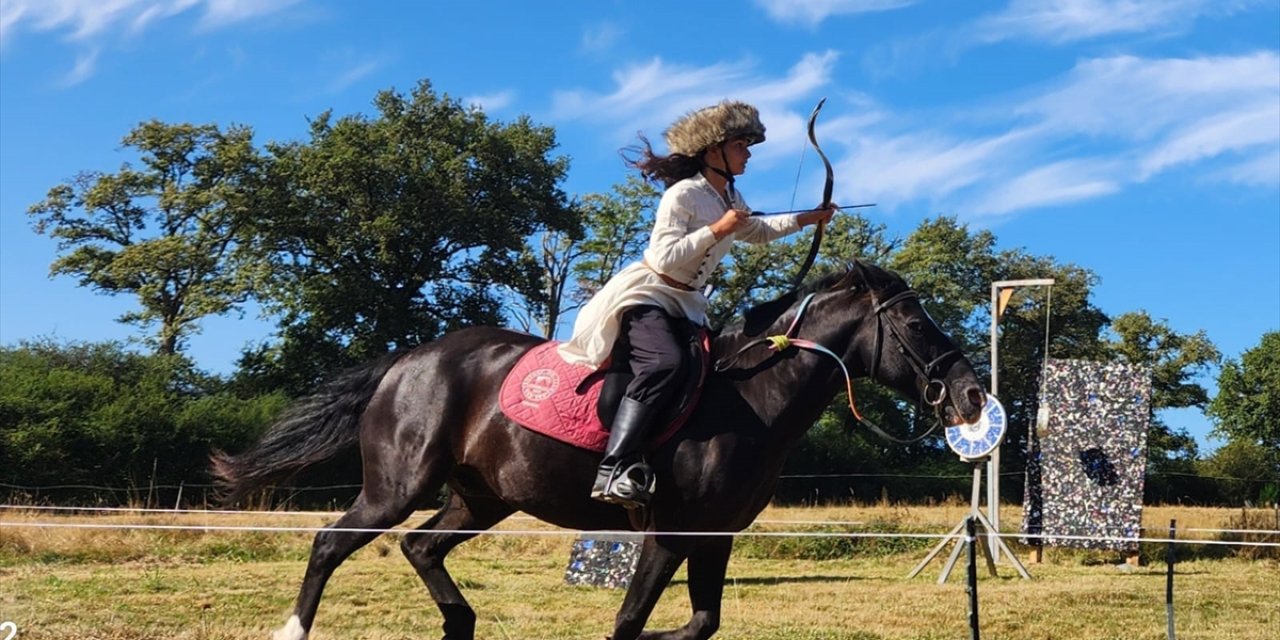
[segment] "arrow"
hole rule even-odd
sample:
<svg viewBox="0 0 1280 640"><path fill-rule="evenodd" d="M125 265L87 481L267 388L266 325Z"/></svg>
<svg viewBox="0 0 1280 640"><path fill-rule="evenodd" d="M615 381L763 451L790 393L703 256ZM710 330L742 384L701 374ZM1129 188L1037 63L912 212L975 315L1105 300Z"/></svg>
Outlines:
<svg viewBox="0 0 1280 640"><path fill-rule="evenodd" d="M772 212L752 212L749 216L768 216L801 213L806 213L815 209L797 209L795 210ZM837 210L856 209L878 206L874 203L870 203L868 204L862 204L836 207Z"/></svg>

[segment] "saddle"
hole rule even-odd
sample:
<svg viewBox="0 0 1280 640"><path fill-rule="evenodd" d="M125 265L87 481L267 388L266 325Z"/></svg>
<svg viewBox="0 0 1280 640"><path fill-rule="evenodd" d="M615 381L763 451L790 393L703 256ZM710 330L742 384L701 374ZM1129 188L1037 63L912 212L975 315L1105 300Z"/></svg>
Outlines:
<svg viewBox="0 0 1280 640"><path fill-rule="evenodd" d="M525 353L504 379L499 394L500 409L508 418L527 429L587 450L604 452L609 436L605 424L611 424L614 412L632 376L628 367L613 364L612 358L598 368L566 363L557 352L558 341L547 341ZM655 448L672 437L687 420L697 403L709 364L710 335L705 329L691 324L680 333L686 352L683 380L677 402L659 409L653 436L648 445L649 450Z"/></svg>

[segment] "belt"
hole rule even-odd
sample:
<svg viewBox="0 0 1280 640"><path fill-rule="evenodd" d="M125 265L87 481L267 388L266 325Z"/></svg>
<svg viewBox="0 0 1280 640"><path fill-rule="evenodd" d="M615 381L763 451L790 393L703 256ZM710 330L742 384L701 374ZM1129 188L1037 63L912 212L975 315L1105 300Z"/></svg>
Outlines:
<svg viewBox="0 0 1280 640"><path fill-rule="evenodd" d="M684 291L690 292L695 290L693 287L656 270L650 265L646 261L642 261L645 266L662 280L668 286Z"/></svg>

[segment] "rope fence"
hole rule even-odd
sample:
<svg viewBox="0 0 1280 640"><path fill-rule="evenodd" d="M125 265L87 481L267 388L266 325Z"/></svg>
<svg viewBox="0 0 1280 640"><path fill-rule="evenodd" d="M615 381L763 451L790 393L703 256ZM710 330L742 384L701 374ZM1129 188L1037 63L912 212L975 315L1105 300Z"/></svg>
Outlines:
<svg viewBox="0 0 1280 640"><path fill-rule="evenodd" d="M424 530L397 526L388 528L347 528L327 526L307 526L121 523L89 523L38 521L0 521L0 527L165 530L308 533L317 533L321 531L388 534L443 533L482 535L578 536L583 532L566 529L513 529L456 530L444 529ZM949 538L950 534L904 532L756 531L751 529L760 525L779 526L826 526L831 527L866 526L866 522L817 520L789 520L761 519L741 532L707 531L657 531L643 532L650 535L715 537L732 536L780 537L939 539ZM178 515L203 515L224 516L241 515L334 517L342 515L337 512L299 512L130 508L0 505L0 511L15 512L41 512ZM1169 544L1175 541L1172 527L1144 527L1144 531L1169 531L1170 537L1124 536L1093 536L1056 534L998 533L985 534L994 537L1024 540L1069 540L1085 542L1107 542ZM1185 537L1176 541L1185 544L1280 548L1280 542L1252 541L1232 541ZM1259 529L1185 528L1177 529L1183 533L1237 534L1280 537L1280 530ZM638 535L634 530L593 530L587 533L603 535ZM510 518L518 520L536 520L532 517L521 514Z"/></svg>
<svg viewBox="0 0 1280 640"><path fill-rule="evenodd" d="M709 531L656 531L604 530L578 531L547 525L543 528L443 529L423 529L402 527L372 528L321 526L253 525L200 523L184 524L137 522L66 522L76 517L133 516L203 516L211 520L234 516L268 517L272 519L306 517L338 517L338 512L316 511L258 511L142 508L136 507L89 507L0 504L0 531L11 528L154 531L190 531L206 533L252 532L289 534L331 532L385 534L410 536L421 533L490 536L610 538L622 536L636 541L642 535L708 537L905 539L938 541L954 540L958 544L952 557L967 549L966 594L970 638L980 640L981 629L977 550L987 550L983 536L1003 539L1073 541L1165 545L1166 579L1164 598L1167 640L1176 640L1175 607L1175 544L1186 547L1192 545L1264 548L1280 548L1280 529L1178 528L1176 520L1171 520L1167 528L1145 526L1144 531L1164 531L1168 536L1111 536L1057 535L988 532L980 536L975 533L976 517L969 516L965 534L911 532L805 531L794 529L805 526L843 527L864 526L862 522L775 519L758 520L741 532ZM1266 540L1216 540L1184 537L1191 532L1206 534L1239 534L1262 537ZM637 555L616 554L603 560L617 567L635 566ZM512 520L533 521L532 516L517 513ZM33 518L19 521L4 518L14 515ZM770 526L791 528L778 531L759 529ZM988 556L989 569L995 574Z"/></svg>
<svg viewBox="0 0 1280 640"><path fill-rule="evenodd" d="M112 492L134 492L164 489L169 490L184 489L213 489L217 486L211 483L183 482L178 484L162 483L131 487L116 487L82 484L44 485L39 486L11 484L0 482L0 489L20 491L77 490ZM972 477L970 473L943 474L860 473L820 473L818 474L785 474L778 476L780 480L876 478L903 479L967 480ZM1236 482L1258 482L1257 478L1246 478L1206 475L1172 471L1148 472L1149 477L1187 477ZM358 483L345 484L302 486L276 486L275 490L283 492L338 490L343 489L357 489L362 486ZM1007 470L997 474L1001 477L1021 477L1026 474L1026 470Z"/></svg>

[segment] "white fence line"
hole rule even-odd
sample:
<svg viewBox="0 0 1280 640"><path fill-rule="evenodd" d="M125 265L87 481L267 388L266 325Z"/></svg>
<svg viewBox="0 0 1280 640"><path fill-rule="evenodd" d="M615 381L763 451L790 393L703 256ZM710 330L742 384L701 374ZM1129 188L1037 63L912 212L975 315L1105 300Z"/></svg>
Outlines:
<svg viewBox="0 0 1280 640"><path fill-rule="evenodd" d="M24 528L122 530L178 530L208 532L256 532L301 533L337 532L391 534L441 533L475 535L579 536L583 533L605 535L637 535L716 537L728 536L753 537L873 538L931 539L935 540L957 537L953 534L918 533L779 531L764 531L746 530L738 532L712 531L662 531L640 532L625 530L600 530L584 531L561 529L426 529L397 527L387 528L356 528L313 526L266 526L193 524L97 523L47 522L35 521L13 522L0 521L0 528ZM1000 533L994 535L1000 538L1069 540L1099 542L1142 543L1168 543L1219 546L1280 547L1280 542L1261 542L1155 537L1097 536L1049 534ZM1280 531L1258 530L1238 530L1243 533L1263 535L1278 535ZM775 524L798 524L794 521L776 521ZM821 522L825 526L835 523Z"/></svg>
<svg viewBox="0 0 1280 640"><path fill-rule="evenodd" d="M339 517L345 512L327 511L274 511L252 510L175 509L119 507L83 507L40 505L14 505L0 504L0 511L120 513L167 515L214 515L218 516L253 515L296 517ZM752 525L841 526L866 526L866 521L804 520L777 519L759 519ZM1280 530L1215 528L1178 528L1180 532L1189 533L1275 535L1280 536ZM1041 534L1005 534L1000 536L1032 539L1040 537L1070 540L1069 536ZM531 516L517 513L508 519L525 520L537 520ZM1168 531L1170 527L1144 526L1145 531ZM1133 538L1118 538L1125 541L1133 541Z"/></svg>

